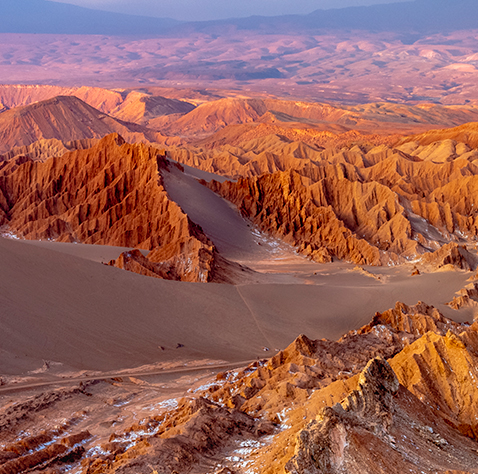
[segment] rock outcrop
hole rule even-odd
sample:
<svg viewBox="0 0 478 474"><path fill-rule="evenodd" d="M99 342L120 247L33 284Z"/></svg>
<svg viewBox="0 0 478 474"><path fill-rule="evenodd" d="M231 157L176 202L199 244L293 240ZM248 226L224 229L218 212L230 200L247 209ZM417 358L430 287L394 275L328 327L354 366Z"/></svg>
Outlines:
<svg viewBox="0 0 478 474"><path fill-rule="evenodd" d="M151 251L146 258L138 249L124 252L120 255L117 260L109 262L109 265L143 275L148 276L165 279L196 282L203 282L214 281L215 271L216 266L215 259L217 253L212 243L202 242L196 238L190 237L178 242L173 242L163 247L157 248Z"/></svg>
<svg viewBox="0 0 478 474"><path fill-rule="evenodd" d="M263 230L272 234L299 248L301 253L324 262L324 254L359 264L377 265L400 261L399 254L414 254L417 250L417 244L411 237L412 230L404 209L396 200L392 192L385 187L376 183L370 185L353 182L342 176L327 177L315 183L294 171L290 171L233 182L220 183L213 181L208 186L235 204L244 216L248 217Z"/></svg>
<svg viewBox="0 0 478 474"><path fill-rule="evenodd" d="M401 384L426 404L448 423L467 436L478 440L478 424L476 418L476 412L478 405L478 388L476 384L478 377L477 365L478 343L477 325L476 323L458 335L449 330L445 336L430 331L409 346L405 347L402 352L396 355L390 362Z"/></svg>
<svg viewBox="0 0 478 474"><path fill-rule="evenodd" d="M465 326L446 318L434 307L421 302L413 306L408 306L398 301L394 307L382 313L377 312L371 322L357 331L357 334L365 334L386 328L393 331L405 343L409 343L431 331L442 336L446 335L449 330L458 335L464 330Z"/></svg>
<svg viewBox="0 0 478 474"><path fill-rule="evenodd" d="M478 238L475 192L478 169L474 160L462 158L442 163L425 161L383 144L378 146L366 143L335 149L322 149L312 145L292 144L286 140L273 140L262 146L257 142L194 154L171 152L175 159L216 172L222 168L233 177L248 176L234 181L204 183L216 192L236 205L242 214L250 219L263 230L283 239L297 247L300 252L320 262L329 261L335 257L359 264L379 265L422 259L421 264L439 268L449 265L465 270L476 269L476 259L465 246Z"/></svg>
<svg viewBox="0 0 478 474"><path fill-rule="evenodd" d="M49 158L54 157L59 157L72 150L87 149L92 147L97 143L98 139L87 139L75 140L68 142L63 142L60 140L54 138L52 139L41 139L36 141L30 145L26 146L17 147L2 155L0 155L0 162L7 161L21 157L26 157L34 161L45 161Z"/></svg>
<svg viewBox="0 0 478 474"><path fill-rule="evenodd" d="M478 282L472 282L457 292L457 296L455 296L451 302L446 304L456 310L458 310L463 307L478 307Z"/></svg>
<svg viewBox="0 0 478 474"><path fill-rule="evenodd" d="M37 102L46 101L59 96L72 96L77 98L101 112L122 121L144 125L150 120L166 115L175 114L184 114L196 108L193 104L173 97L169 98L158 95L156 91L149 91L144 88L139 91L134 89L124 90L112 90L103 88L86 86L78 87L68 87L41 85L0 85L0 112L10 109L30 105ZM2 109L2 100L7 105ZM186 91L182 92L187 95Z"/></svg>
<svg viewBox="0 0 478 474"><path fill-rule="evenodd" d="M122 455L102 455L83 463L84 471L92 474L121 472L127 474L137 473L138 469L147 468L159 474L164 474L173 472L182 473L190 472L191 468L202 460L214 454L224 447L232 437L248 435L253 437L262 434L270 433L273 427L269 424L258 421L247 415L236 410L229 410L202 398L181 400L177 409L170 413L148 420L147 429L158 426L157 433L153 436L143 436L144 439L137 443L136 454L140 451L141 457L139 461L135 455L128 456L128 452ZM136 431L141 432L146 430L146 424L131 427L129 434L133 438ZM121 436L112 435L110 445L121 444L114 441L120 440Z"/></svg>
<svg viewBox="0 0 478 474"><path fill-rule="evenodd" d="M402 139L399 144L416 144L419 146L423 147L447 140L454 141L448 145L455 146L458 142L469 147L467 151L478 148L478 122L469 122L457 127L437 130L432 130L416 135L412 135ZM423 152L423 148L419 151Z"/></svg>
<svg viewBox="0 0 478 474"><path fill-rule="evenodd" d="M451 242L451 243L444 245L434 252L432 253L424 254L421 259L421 263L424 265L429 265L434 269L440 269L449 265L455 268L471 271L477 268L477 256L469 251L466 246Z"/></svg>
<svg viewBox="0 0 478 474"><path fill-rule="evenodd" d="M128 247L151 250L146 258L137 252L122 256L115 265L145 274L180 280L205 282L213 280L213 274L221 272L215 264L217 252L213 244L168 195L162 184L162 173L167 173L169 164L159 150L142 144L128 145L119 135L110 135L101 140L91 149L72 151L58 158L49 159L45 163L35 162L27 158L6 163L0 170L0 224L21 238L30 239L48 239L65 242L77 242Z"/></svg>
<svg viewBox="0 0 478 474"><path fill-rule="evenodd" d="M377 313L369 325L348 334L338 341L312 341L304 335L267 362L253 364L241 373L219 375L216 382L202 396L278 423L279 430L272 445L256 451L249 464L268 474L281 471L286 464L289 472L300 473L327 472L332 473L401 472L419 465L436 473L455 469L470 473L476 457L472 441L462 437L466 431L458 421L460 409L445 419L438 408L432 409L432 400L441 401L441 396L430 387L426 397L421 394L421 385L430 383L426 367L419 371L397 368L403 364L397 362L408 353L407 361L421 360L422 344L430 337L470 339L469 348L476 337L476 328L448 320L434 308L422 302L412 307L398 302L395 307L382 313ZM451 392L445 381L448 376L445 372L442 377L443 385L434 387L446 397ZM427 359L439 370L450 355L443 353L444 358ZM459 377L451 379L450 386L462 386ZM409 391L402 384L413 373L415 377L405 384ZM463 345L457 349L466 358ZM415 391L413 383L420 380ZM477 388L469 386L473 394ZM465 365L460 374L470 366ZM256 465L253 459L260 459Z"/></svg>
<svg viewBox="0 0 478 474"><path fill-rule="evenodd" d="M246 470L268 474L286 471L292 474L344 474L419 472L475 474L478 463L476 415L478 395L477 379L478 325L456 324L423 302L411 307L398 302L394 308L375 315L371 323L346 335L338 341L312 340L302 335L287 348L268 360L258 360L243 369L220 373L201 387L190 390L186 398L147 405L148 414L126 426L122 423L106 424L101 416L95 420L101 423L102 434L110 426L110 435L106 440L89 444L89 433L79 428L80 420L95 418L94 412L82 412L56 429L21 436L17 442L3 443L0 458L1 472L35 472L41 469L61 474L66 463L84 474L103 474L149 472L186 474L199 467L205 472L236 473ZM28 426L28 418L34 412L44 417L50 407L78 397L88 397L89 404L105 405L105 398L100 388L89 389L84 384L78 389L42 395L0 413L0 425L4 427L2 434ZM144 406L146 389L136 395L131 392L131 378L122 397L107 401L117 408L123 400L133 404L137 397ZM103 385L119 387L123 379L116 377ZM80 398L76 401L83 407L86 399ZM152 384L150 393L157 391Z"/></svg>
<svg viewBox="0 0 478 474"><path fill-rule="evenodd" d="M393 396L398 392L399 383L395 374L389 364L383 359L377 358L370 361L361 373L355 390L339 404L325 409L298 436L295 456L285 465L285 470L290 473L331 474L342 471L346 462L347 439L354 428L362 428L376 435L386 435L392 422L393 404Z"/></svg>
<svg viewBox="0 0 478 474"><path fill-rule="evenodd" d="M301 129L308 128L332 132L342 132L353 131L368 134L379 133L383 135L398 133L416 133L417 128L421 132L439 124L443 126L453 126L476 119L476 113L473 109L455 110L439 106L425 108L386 103L375 103L357 106L334 106L326 103L291 101L278 99L225 98L200 104L196 109L172 121L164 122L161 129L165 134L187 136L192 139L204 138L229 126L250 123L278 123L287 128L294 128L299 135Z"/></svg>

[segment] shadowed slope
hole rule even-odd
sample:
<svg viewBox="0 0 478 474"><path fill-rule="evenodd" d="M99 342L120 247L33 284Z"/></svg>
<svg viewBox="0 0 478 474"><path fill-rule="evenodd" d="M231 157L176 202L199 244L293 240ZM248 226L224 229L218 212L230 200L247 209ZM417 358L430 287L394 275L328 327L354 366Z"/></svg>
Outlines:
<svg viewBox="0 0 478 474"><path fill-rule="evenodd" d="M56 361L74 369L115 370L163 361L211 358L221 360L247 360L259 354L266 342L249 316L249 312L233 286L225 285L198 285L147 278L128 272L24 243L0 238L0 251L3 264L0 274L1 300L0 373L18 373L42 366L42 359ZM183 350L174 350L179 342L184 345Z"/></svg>

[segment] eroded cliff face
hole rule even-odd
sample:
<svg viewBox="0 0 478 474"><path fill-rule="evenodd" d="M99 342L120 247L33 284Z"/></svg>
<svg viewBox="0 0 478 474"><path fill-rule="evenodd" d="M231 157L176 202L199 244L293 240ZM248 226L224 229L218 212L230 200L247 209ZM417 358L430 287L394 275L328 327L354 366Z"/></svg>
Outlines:
<svg viewBox="0 0 478 474"><path fill-rule="evenodd" d="M322 473L331 474L337 472L347 472L347 465L352 464L353 472L361 468L356 459L348 459L348 439L353 431L363 429L370 431L377 437L386 436L393 420L394 402L393 398L399 389L398 379L389 364L381 358L375 358L370 361L360 374L356 388L340 403L332 407L325 408L298 436L295 449L296 455L285 465L285 471L291 473Z"/></svg>
<svg viewBox="0 0 478 474"><path fill-rule="evenodd" d="M286 472L303 473L380 472L397 472L406 469L432 469L430 453L438 447L439 457L435 459L435 472L445 472L446 466L437 467L448 455L448 461L460 454L450 439L455 438L462 447L465 440L457 436L457 432L476 440L476 351L477 334L475 324L458 334L449 329L445 336L431 330L411 344L407 346L388 363L379 359L372 360L360 375L356 383L357 388L338 404L323 409L297 436L294 456L286 465ZM364 448L370 451L368 461L362 457ZM474 464L469 464L468 470L458 472L474 472ZM377 453L373 448L380 447L382 453ZM412 457L411 450L412 445L416 450Z"/></svg>
<svg viewBox="0 0 478 474"><path fill-rule="evenodd" d="M45 239L67 242L121 246L151 250L147 258L138 252L123 256L113 265L147 275L187 281L210 281L214 272L216 251L215 247L198 226L194 224L175 202L170 199L162 184L162 173L168 173L168 162L162 153L156 149L142 144L129 145L119 135L109 135L100 141L92 148L70 152L42 163L24 157L4 162L0 172L0 224L19 237L27 239Z"/></svg>
<svg viewBox="0 0 478 474"><path fill-rule="evenodd" d="M338 341L342 349L340 353L328 352L332 362L361 352L365 358L373 335L383 342L389 340L389 351L394 345L397 354L385 362L383 349L374 352L382 358L371 357L368 363L351 364L341 372L339 377L308 393L280 413L282 429L271 445L258 451L257 456L263 456L270 462L261 472L270 473L284 471L296 474L326 473L463 472L475 472L476 460L475 439L475 400L477 388L474 382L476 362L476 325L458 324L445 318L434 308L422 303L412 307L397 302L395 308L376 315L370 324ZM305 351L303 341L298 340L286 351L294 350L296 365L290 377L297 378L305 370L296 355L305 352L312 358L318 357L321 365L327 356L316 350L325 341L308 341ZM272 399L266 395L267 383L256 397ZM351 350L350 341L355 339L355 349Z"/></svg>
<svg viewBox="0 0 478 474"><path fill-rule="evenodd" d="M267 171L260 175L221 183L214 181L205 184L216 192L236 205L244 216L248 217L264 231L284 239L298 248L300 252L319 262L331 261L334 257L360 264L378 265L399 263L422 258L422 264L434 268L440 268L449 264L467 270L476 268L476 259L466 245L475 242L478 232L474 186L478 173L475 162L463 159L442 163L421 160L385 146L375 147L356 147L350 150L321 152L318 162L303 154L289 162L285 171Z"/></svg>
<svg viewBox="0 0 478 474"><path fill-rule="evenodd" d="M467 124L456 129L431 131L422 136L413 136L400 141L398 136L363 134L334 122L332 130L310 129L279 120L281 112L268 110L268 106L286 107L281 102L254 100L225 99L198 107L177 120L186 134L189 126L208 134L219 127L221 131L191 146L180 148L169 146L168 157L179 162L236 179L238 182L208 185L214 190L237 205L242 213L262 229L295 245L300 252L319 262L328 262L335 258L370 265L394 264L421 258L424 265L438 269L449 264L464 269L474 269L477 263L465 246L476 241L478 230L477 200L478 158L474 138L476 124ZM150 141L171 145L177 143L173 137L164 137L139 125L116 121L73 97L58 97L53 99L3 113L6 154L0 156L0 166L14 159L44 160L51 156L61 157L67 149L91 147L96 139L112 131L121 131L129 141ZM311 107L290 103L291 112L335 117L336 109L328 107ZM33 130L31 137L25 130ZM65 233L59 227L56 232Z"/></svg>

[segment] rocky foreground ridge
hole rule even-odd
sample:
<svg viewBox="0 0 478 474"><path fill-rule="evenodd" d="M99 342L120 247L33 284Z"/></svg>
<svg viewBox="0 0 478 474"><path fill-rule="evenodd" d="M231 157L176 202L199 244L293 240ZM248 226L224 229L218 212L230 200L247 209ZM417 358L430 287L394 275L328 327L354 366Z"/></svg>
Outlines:
<svg viewBox="0 0 478 474"><path fill-rule="evenodd" d="M459 324L447 319L436 309L423 303L411 307L398 302L394 308L376 315L367 326L347 334L338 341L312 340L302 335L287 348L268 360L257 361L242 370L221 373L183 399L153 404L158 411L128 427L117 428L109 424L109 441L98 442L105 437L105 423L101 428L87 423L95 416L93 407L71 416L54 429L39 431L34 424L47 416L53 420L69 404L77 403L87 407L101 406L105 411L105 394L115 390L116 397L107 402L112 407L141 400L142 393L119 396L123 380L117 379L44 394L0 410L0 473L46 472L56 474L73 470L86 474L155 472L160 473L288 473L292 474L330 473L476 473L478 462L476 411L478 407L478 324Z"/></svg>

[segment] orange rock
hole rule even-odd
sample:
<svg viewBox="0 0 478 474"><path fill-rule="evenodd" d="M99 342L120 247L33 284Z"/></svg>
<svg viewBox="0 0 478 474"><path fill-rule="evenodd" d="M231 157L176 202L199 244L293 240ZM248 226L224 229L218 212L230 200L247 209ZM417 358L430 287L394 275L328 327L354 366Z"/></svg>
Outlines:
<svg viewBox="0 0 478 474"><path fill-rule="evenodd" d="M430 406L450 424L469 437L478 438L478 424L476 420L476 412L478 405L478 388L476 382L478 377L476 352L478 348L475 327L470 327L458 336L449 330L445 336L429 332L407 347L390 362L401 384Z"/></svg>
<svg viewBox="0 0 478 474"><path fill-rule="evenodd" d="M114 265L146 275L190 281L212 281L215 266L216 250L212 243L168 195L163 186L161 173L166 173L169 165L164 156L156 149L142 144L130 145L117 135L109 135L101 140L91 149L72 151L58 158L51 158L44 163L28 160L7 162L6 166L0 169L0 220L9 230L26 239L50 239L65 242L76 242L141 248L152 251L146 259L138 252L122 256Z"/></svg>
<svg viewBox="0 0 478 474"><path fill-rule="evenodd" d="M40 139L55 139L65 142L83 139L98 139L112 133L119 133L129 142L142 142L147 141L159 143L180 144L180 139L169 139L159 133L136 124L120 121L102 113L74 96L60 96L48 100L9 110L0 115L0 153L5 153L16 147L28 146Z"/></svg>
<svg viewBox="0 0 478 474"><path fill-rule="evenodd" d="M208 186L235 204L241 212L264 230L273 234L298 247L301 252L324 261L324 248L330 256L360 264L379 265L383 263L399 261L398 253L412 253L417 245L411 238L411 227L405 216L405 210L398 204L391 190L377 184L365 185L342 178L325 178L315 183L293 171L289 171L233 182L220 183L213 181Z"/></svg>

